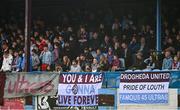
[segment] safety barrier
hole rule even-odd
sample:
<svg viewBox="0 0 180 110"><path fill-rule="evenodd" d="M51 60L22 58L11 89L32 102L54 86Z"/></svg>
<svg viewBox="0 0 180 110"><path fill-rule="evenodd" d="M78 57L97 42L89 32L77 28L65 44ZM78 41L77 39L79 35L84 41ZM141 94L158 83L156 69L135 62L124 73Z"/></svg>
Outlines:
<svg viewBox="0 0 180 110"><path fill-rule="evenodd" d="M141 110L150 110L148 109L157 110L177 110L180 105L180 100L177 99L180 99L180 71L174 70L172 70L168 72L172 73L171 74L169 86L169 104L167 105L129 105L120 105L119 103L118 94L120 78L120 74L124 72L125 71L115 72L107 72L103 74L105 74L105 78L103 84L103 89L102 89L98 92L101 94L105 94L109 95L110 94L114 96L114 105L113 107L101 106L98 108L101 110L110 110L114 109L115 110L119 109L124 110L136 110L134 109ZM156 71L148 71L151 72L159 72L159 70L154 70Z"/></svg>
<svg viewBox="0 0 180 110"><path fill-rule="evenodd" d="M104 97L102 101L102 104L99 106L98 107L99 110L112 110L112 109L116 110L122 108L120 109L128 110L132 110L136 108L139 110L142 109L142 110L146 109L148 110L149 107L154 107L154 109L161 110L167 109L168 110L177 110L180 102L179 103L178 96L179 98L178 93L180 96L180 71L176 70L173 70L169 71L171 75L170 79L169 90L169 97L170 95L169 101L169 105L150 105L146 106L142 105L126 106L125 105L121 106L119 103L118 95L120 80L120 75L125 71L108 72L104 72L104 78L102 86L102 89L99 90L99 94L103 96ZM38 108L34 106L38 106L34 103L36 103L36 97L33 97L33 105L26 105L25 108L27 110L34 110ZM28 74L46 74L46 72L32 72ZM113 100L113 102L108 102L107 100L105 101L106 96L111 98L111 101ZM154 70L156 71L149 71L152 72L163 72L159 70ZM104 104L103 102L104 101Z"/></svg>

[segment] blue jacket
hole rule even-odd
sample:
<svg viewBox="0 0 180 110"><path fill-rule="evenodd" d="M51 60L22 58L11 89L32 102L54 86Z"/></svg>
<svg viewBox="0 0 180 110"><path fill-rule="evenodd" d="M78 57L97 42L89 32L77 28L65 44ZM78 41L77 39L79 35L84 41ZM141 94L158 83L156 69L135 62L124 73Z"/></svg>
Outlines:
<svg viewBox="0 0 180 110"><path fill-rule="evenodd" d="M22 60L21 67L23 71L25 68L25 55L23 55ZM30 55L30 70L29 70L31 73L32 69L32 57Z"/></svg>
<svg viewBox="0 0 180 110"><path fill-rule="evenodd" d="M162 69L171 69L172 67L173 60L172 57L168 57L170 58L164 58L163 60Z"/></svg>

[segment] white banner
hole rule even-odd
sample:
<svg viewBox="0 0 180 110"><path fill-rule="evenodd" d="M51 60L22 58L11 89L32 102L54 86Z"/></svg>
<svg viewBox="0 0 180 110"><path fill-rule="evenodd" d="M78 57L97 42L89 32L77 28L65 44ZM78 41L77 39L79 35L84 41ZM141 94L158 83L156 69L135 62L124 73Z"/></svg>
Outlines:
<svg viewBox="0 0 180 110"><path fill-rule="evenodd" d="M60 80L58 88L58 102L59 106L97 106L98 104L98 89L100 89L102 85L102 81L103 77L102 78L102 73L61 73L60 76Z"/></svg>
<svg viewBox="0 0 180 110"><path fill-rule="evenodd" d="M138 90L138 93L167 93L168 91L169 82L152 82L150 83L121 83L120 89L120 93L137 93Z"/></svg>
<svg viewBox="0 0 180 110"><path fill-rule="evenodd" d="M167 104L168 102L168 91L169 85L170 73L168 72L126 72L121 74L120 82L119 91L120 104Z"/></svg>
<svg viewBox="0 0 180 110"><path fill-rule="evenodd" d="M79 91L75 94L78 95L89 95L98 94L98 89L96 88L101 88L102 83L101 85L101 83L96 83L98 84L76 84L78 85L72 84L59 84L58 89L58 94L69 95L74 95L72 88L76 86L77 86L78 90Z"/></svg>

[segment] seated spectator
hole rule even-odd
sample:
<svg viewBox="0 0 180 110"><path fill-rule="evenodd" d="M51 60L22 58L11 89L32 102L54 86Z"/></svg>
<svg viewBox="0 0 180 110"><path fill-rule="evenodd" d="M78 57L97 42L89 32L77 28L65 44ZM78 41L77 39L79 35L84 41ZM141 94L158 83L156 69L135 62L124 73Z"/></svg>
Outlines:
<svg viewBox="0 0 180 110"><path fill-rule="evenodd" d="M132 63L132 66L129 68L136 69L144 69L145 67L143 59L143 54L140 52L139 51L136 55L135 61L133 65Z"/></svg>
<svg viewBox="0 0 180 110"><path fill-rule="evenodd" d="M131 51L128 47L126 43L125 42L121 44L122 49L121 50L120 55L121 53L120 57L125 59L125 67L128 68L132 65L132 58Z"/></svg>
<svg viewBox="0 0 180 110"><path fill-rule="evenodd" d="M67 42L64 44L63 52L63 56L68 56L69 59L71 56L70 44ZM59 53L60 53L60 52L59 51ZM71 59L72 59L72 58L71 57Z"/></svg>
<svg viewBox="0 0 180 110"><path fill-rule="evenodd" d="M87 47L88 36L86 31L84 27L81 27L78 33L78 40L80 47L81 50L84 50L85 47Z"/></svg>
<svg viewBox="0 0 180 110"><path fill-rule="evenodd" d="M109 70L109 66L110 66L108 62L107 57L106 58L103 54L100 58L99 67L100 71L108 71Z"/></svg>
<svg viewBox="0 0 180 110"><path fill-rule="evenodd" d="M162 68L163 69L171 69L172 67L173 59L172 59L170 51L166 51L165 54L165 58L163 59Z"/></svg>
<svg viewBox="0 0 180 110"><path fill-rule="evenodd" d="M78 62L74 60L73 59L72 64L70 67L70 72L81 72L81 68L79 64L76 63Z"/></svg>
<svg viewBox="0 0 180 110"><path fill-rule="evenodd" d="M147 58L148 50L148 49L145 38L143 37L141 37L140 41L140 45L138 49L138 51L141 51L143 55L144 58Z"/></svg>
<svg viewBox="0 0 180 110"><path fill-rule="evenodd" d="M176 69L179 70L180 68L180 61L177 56L174 56L174 59L172 65L172 69Z"/></svg>
<svg viewBox="0 0 180 110"><path fill-rule="evenodd" d="M86 65L85 68L84 72L92 72L92 70L90 66L88 65Z"/></svg>
<svg viewBox="0 0 180 110"><path fill-rule="evenodd" d="M112 66L111 70L114 71L120 69L121 65L121 63L117 55L114 55L113 61L112 62Z"/></svg>
<svg viewBox="0 0 180 110"><path fill-rule="evenodd" d="M105 35L105 27L103 23L102 22L99 26L98 34L99 36L99 40L102 42Z"/></svg>
<svg viewBox="0 0 180 110"><path fill-rule="evenodd" d="M88 47L87 49L86 47L84 50L84 55L86 59L86 60L88 63L92 63L93 57L89 51Z"/></svg>
<svg viewBox="0 0 180 110"><path fill-rule="evenodd" d="M61 65L64 72L68 72L70 69L70 58L69 60L68 56L63 56L63 58L62 65Z"/></svg>
<svg viewBox="0 0 180 110"><path fill-rule="evenodd" d="M63 72L61 65L60 64L55 67L55 72Z"/></svg>
<svg viewBox="0 0 180 110"><path fill-rule="evenodd" d="M118 55L119 58L121 55L120 51L121 51L120 45L119 42L115 42L114 45L114 54Z"/></svg>
<svg viewBox="0 0 180 110"><path fill-rule="evenodd" d="M129 49L131 50L132 54L138 53L137 52L139 47L139 43L137 42L137 38L134 36L133 35L131 42L130 40Z"/></svg>
<svg viewBox="0 0 180 110"><path fill-rule="evenodd" d="M92 64L91 63L92 72L97 72L99 67L98 61L94 58Z"/></svg>
<svg viewBox="0 0 180 110"><path fill-rule="evenodd" d="M98 49L100 46L100 42L99 37L97 32L94 32L92 36L92 39L90 41L89 46L94 50Z"/></svg>
<svg viewBox="0 0 180 110"><path fill-rule="evenodd" d="M110 46L111 47L112 47L110 39L110 37L106 34L104 38L104 39L101 44L101 48L102 52L107 53L107 52Z"/></svg>
<svg viewBox="0 0 180 110"><path fill-rule="evenodd" d="M12 64L12 71L21 71L21 65L22 59L19 55L18 51L15 51L14 54L14 58Z"/></svg>
<svg viewBox="0 0 180 110"><path fill-rule="evenodd" d="M96 58L99 63L100 59L100 58L102 54L100 49L98 49L97 48L96 53L95 59Z"/></svg>
<svg viewBox="0 0 180 110"><path fill-rule="evenodd" d="M114 57L112 48L109 48L108 51L107 55L108 63L111 64L112 64L113 59Z"/></svg>
<svg viewBox="0 0 180 110"><path fill-rule="evenodd" d="M46 71L49 67L50 68L52 61L52 53L48 50L48 46L46 45L45 44L43 51L41 53L39 58L41 59L41 64L42 62L41 69L42 71Z"/></svg>
<svg viewBox="0 0 180 110"><path fill-rule="evenodd" d="M10 66L12 66L13 56L8 52L10 51L5 51L3 56L3 60L1 70L0 71L7 72L8 72L12 71L12 67Z"/></svg>
<svg viewBox="0 0 180 110"><path fill-rule="evenodd" d="M118 19L119 18L115 18L114 22L112 26L112 35L115 36L119 36L121 34L120 31L120 27L121 25Z"/></svg>
<svg viewBox="0 0 180 110"><path fill-rule="evenodd" d="M150 57L144 60L144 62L146 65L146 69L151 70L155 68L155 58L152 57L154 56L150 56Z"/></svg>

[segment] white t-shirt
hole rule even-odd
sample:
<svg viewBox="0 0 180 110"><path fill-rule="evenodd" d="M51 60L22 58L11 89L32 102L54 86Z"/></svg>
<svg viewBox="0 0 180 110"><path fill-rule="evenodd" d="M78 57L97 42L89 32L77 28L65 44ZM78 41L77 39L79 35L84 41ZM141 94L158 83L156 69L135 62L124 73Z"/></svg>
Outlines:
<svg viewBox="0 0 180 110"><path fill-rule="evenodd" d="M12 66L13 56L9 54L7 58L3 57L3 61L1 69L3 71L11 71Z"/></svg>
<svg viewBox="0 0 180 110"><path fill-rule="evenodd" d="M81 72L81 67L79 65L75 66L72 65L70 68L70 72Z"/></svg>

